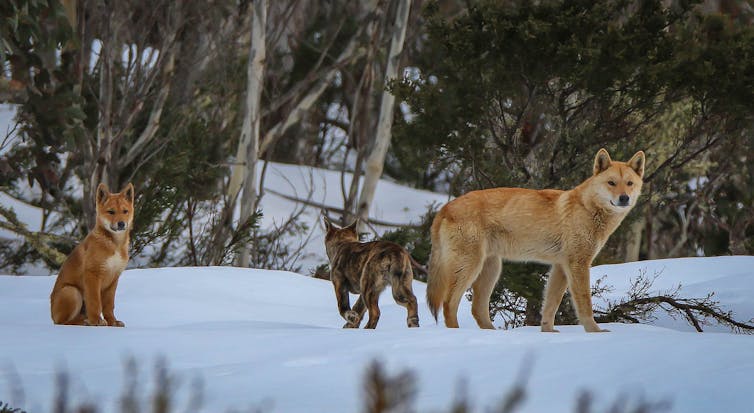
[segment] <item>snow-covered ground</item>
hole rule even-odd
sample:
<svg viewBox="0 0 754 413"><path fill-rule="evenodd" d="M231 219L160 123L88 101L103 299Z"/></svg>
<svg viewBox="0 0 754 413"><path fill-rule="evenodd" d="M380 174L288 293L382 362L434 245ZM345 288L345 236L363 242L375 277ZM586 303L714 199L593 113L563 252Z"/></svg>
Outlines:
<svg viewBox="0 0 754 413"><path fill-rule="evenodd" d="M262 404L274 412L355 412L361 410L363 369L374 359L383 361L391 375L409 368L417 374L417 411L426 412L448 409L460 381L465 380L476 411L483 411L499 402L531 359L524 412L572 412L579 391L592 391L599 412L623 395L632 400L670 401L673 412L754 412L749 392L754 385L754 336L719 333L694 333L646 325L609 324L610 334L587 334L578 326L561 327L561 334L540 334L537 328L485 331L476 328L466 301L460 310L461 329L447 329L433 322L424 302L425 285L416 281L413 288L419 300L422 328L405 328L405 310L395 304L386 290L381 299L382 315L377 330L342 330L331 283L288 272L213 267L193 268L133 269L123 273L118 291L116 313L126 324L126 329L53 326L49 317L49 294L54 277L0 276L0 372L0 399L33 412L51 411L56 371L66 370L71 376L71 398L80 401L94 401L106 411L118 411L117 402L123 391L125 359L132 357L138 361L144 397L150 395L154 361L164 356L171 372L179 378L178 402L184 403L192 379L201 378L205 389L204 411L216 412ZM718 291L718 298L740 318L750 319L754 294L754 256L667 260L594 267L593 278L606 274L616 293L640 272L662 272L656 283L660 289L682 280L690 291ZM24 400L18 400L12 389L24 388Z"/></svg>
<svg viewBox="0 0 754 413"><path fill-rule="evenodd" d="M476 411L485 411L498 403L526 368L527 399L522 412L571 412L580 391L592 391L599 412L621 397L671 402L673 412L753 412L754 405L748 393L754 386L754 336L732 334L721 327L707 326L708 333L696 334L684 321L660 314L650 325L609 324L610 334L585 334L580 326L562 326L560 334L541 334L537 328L487 331L478 330L465 300L459 312L461 329L451 330L434 323L424 304L425 284L413 283L420 306L421 329L405 328L405 312L385 291L381 301L382 315L377 330L343 330L331 283L288 272L215 267L140 269L136 260L120 279L115 312L127 325L125 329L52 326L49 315L49 296L54 276L0 276L0 400L31 412L50 411L58 371L69 373L73 402L94 402L106 411L118 411L117 403L124 390L124 361L133 357L140 365L139 382L145 398L151 393L154 361L164 357L171 372L179 378L178 403L186 401L192 379L201 378L205 388L204 412L216 412L261 405L273 412L355 412L361 410L364 368L374 359L383 361L391 375L409 369L416 373L418 412L447 411L460 381L465 381ZM713 257L649 261L592 268L592 281L604 277L604 284L614 286L604 299L617 301L628 289L633 278L657 276L651 291L664 292L681 285L680 297L703 297L712 291L725 310L732 310L739 321L754 318L754 257ZM335 207L342 205L339 172L271 163L265 179L266 193L262 202L265 229L281 223L298 207L291 197ZM446 202L448 196L410 189L382 180L378 186L372 217L401 225L417 221L429 204ZM312 232L290 239L292 248L304 241L303 273L325 260L319 206L306 206L301 218ZM39 229L41 212L0 194L0 203L12 205L31 229ZM605 300L596 300L595 307L605 306ZM41 267L34 274L48 274ZM14 236L0 231L0 237Z"/></svg>
<svg viewBox="0 0 754 413"><path fill-rule="evenodd" d="M736 314L739 321L747 321L754 318L754 256L723 256L719 257L665 259L612 265L603 265L592 268L591 275L592 282L604 276L604 284L614 287L612 291L604 295L604 299L594 301L597 306L605 306L607 300L615 301L625 296L630 288L630 282L640 276L653 280L650 293L669 293L680 287L678 297L689 298L703 298L714 292L712 300L720 302L725 310L731 310ZM692 326L685 322L682 317L674 319L661 311L651 323L656 326L666 327L684 331L695 331ZM729 328L716 324L705 326L705 331L728 332Z"/></svg>

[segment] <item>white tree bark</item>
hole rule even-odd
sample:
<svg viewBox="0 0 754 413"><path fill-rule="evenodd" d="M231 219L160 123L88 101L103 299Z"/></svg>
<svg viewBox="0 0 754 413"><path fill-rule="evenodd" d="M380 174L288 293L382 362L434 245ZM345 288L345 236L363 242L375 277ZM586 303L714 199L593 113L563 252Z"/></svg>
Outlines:
<svg viewBox="0 0 754 413"><path fill-rule="evenodd" d="M315 84L304 93L299 94L295 99L297 103L287 116L268 130L261 141L260 152L263 153L268 149L289 129L300 122L305 114L310 110L332 83L336 76L344 66L363 56L366 52L362 45L359 32L349 40L348 44L338 56L333 64L324 70ZM363 22L368 21L367 25L374 24L370 17L375 11L379 4L379 0L370 0L364 3L356 21Z"/></svg>
<svg viewBox="0 0 754 413"><path fill-rule="evenodd" d="M239 222L242 226L253 214L258 194L256 168L259 153L261 108L260 107L266 56L266 32L267 12L269 8L269 0L258 0L253 3L253 8L251 41L247 73L246 112L244 116L236 159L236 163L233 167L228 193L233 206L242 188ZM249 266L250 254L248 246L244 246L239 256L237 264L244 267Z"/></svg>
<svg viewBox="0 0 754 413"><path fill-rule="evenodd" d="M387 91L383 91L382 96L379 119L373 148L366 162L366 167L363 184L359 200L357 212L360 221L359 232L369 220L369 211L374 198L377 184L382 174L385 159L391 138L391 129L393 121L393 112L395 101L395 96ZM386 82L397 77L399 60L404 45L410 8L412 0L399 0L398 6L384 78Z"/></svg>
<svg viewBox="0 0 754 413"><path fill-rule="evenodd" d="M143 154L146 146L153 140L160 125L161 116L171 89L172 83L172 77L175 67L175 50L178 48L174 46L167 52L168 56L165 65L163 69L164 81L156 98L146 126L136 141L129 149L125 157L122 161L122 165L126 166L134 162L139 155Z"/></svg>
<svg viewBox="0 0 754 413"><path fill-rule="evenodd" d="M112 156L111 146L112 142L113 87L113 71L119 47L117 32L108 26L101 44L99 67L99 115L97 127L96 143L90 155L92 164L88 188L84 188L84 199L83 206L88 228L93 228L95 224L94 203L96 187L102 182L112 186L108 174Z"/></svg>

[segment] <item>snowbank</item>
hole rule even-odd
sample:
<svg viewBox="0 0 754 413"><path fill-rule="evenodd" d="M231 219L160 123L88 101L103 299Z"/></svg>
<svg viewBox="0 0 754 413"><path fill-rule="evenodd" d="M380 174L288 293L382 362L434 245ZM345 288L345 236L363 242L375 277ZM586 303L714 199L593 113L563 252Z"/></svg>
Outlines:
<svg viewBox="0 0 754 413"><path fill-rule="evenodd" d="M559 334L540 334L537 328L485 331L476 328L465 300L459 312L461 329L447 329L434 323L425 306L425 284L414 282L422 328L405 328L405 310L394 303L386 290L381 299L382 317L376 330L342 330L331 283L286 272L213 267L128 270L123 274L118 292L116 314L127 324L124 329L53 326L49 318L49 294L54 278L0 276L0 324L4 333L0 343L0 366L5 380L0 381L0 399L33 412L51 410L56 372L64 368L70 375L74 399L94 401L107 411L115 411L124 386L124 360L133 356L140 364L141 388L148 394L154 360L164 356L171 371L180 378L179 402L185 402L190 380L200 377L205 384L205 412L247 408L261 403L275 412L355 412L360 410L363 369L374 359L382 360L392 374L409 368L417 373L417 408L422 412L448 408L460 380L465 379L477 412L495 405L518 378L527 358L531 360L524 412L553 412L572 411L578 391L593 391L598 412L621 395L671 401L674 412L753 411L749 393L754 375L754 337L724 333L692 333L645 325L609 324L610 334L585 334L580 326L563 326ZM683 279L685 287L721 291L719 298L736 311L750 309L754 284L754 257L722 257L656 261L593 268L593 278L606 273L617 289L644 266L650 272L663 267L659 288ZM25 388L25 400L14 400L13 387L18 384Z"/></svg>

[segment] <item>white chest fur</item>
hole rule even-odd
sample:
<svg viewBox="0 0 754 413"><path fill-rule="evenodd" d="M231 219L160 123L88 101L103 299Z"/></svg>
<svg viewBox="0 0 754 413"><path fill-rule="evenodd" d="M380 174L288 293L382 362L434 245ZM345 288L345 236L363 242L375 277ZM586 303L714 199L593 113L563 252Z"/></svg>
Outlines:
<svg viewBox="0 0 754 413"><path fill-rule="evenodd" d="M127 258L119 254L114 254L105 260L103 265L105 273L112 275L117 275L121 273L125 268L127 264Z"/></svg>

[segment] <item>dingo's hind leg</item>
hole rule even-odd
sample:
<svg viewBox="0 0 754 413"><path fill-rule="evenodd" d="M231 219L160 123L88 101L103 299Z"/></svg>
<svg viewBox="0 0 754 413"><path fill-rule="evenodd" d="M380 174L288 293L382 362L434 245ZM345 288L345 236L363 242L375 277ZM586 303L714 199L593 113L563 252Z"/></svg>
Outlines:
<svg viewBox="0 0 754 413"><path fill-rule="evenodd" d="M482 259L479 253L469 253L469 255L458 260L459 265L451 266L451 268L455 267L454 276L451 281L443 304L443 311L446 327L453 328L458 328L458 323L457 314L460 301L467 290L477 278L482 268Z"/></svg>
<svg viewBox="0 0 754 413"><path fill-rule="evenodd" d="M85 317L81 312L83 304L83 297L80 291L76 287L68 285L63 287L54 293L51 299L51 315L52 319L55 324L84 325Z"/></svg>
<svg viewBox="0 0 754 413"><path fill-rule="evenodd" d="M479 275L473 283L472 288L473 293L472 300L472 314L480 328L487 329L494 329L490 316L489 309L490 297L501 274L502 262L502 258L495 256L487 258Z"/></svg>
<svg viewBox="0 0 754 413"><path fill-rule="evenodd" d="M393 275L391 282L392 295L396 302L407 309L407 327L419 327L418 307L417 300L412 289L412 272L409 265L406 271L399 272Z"/></svg>
<svg viewBox="0 0 754 413"><path fill-rule="evenodd" d="M368 313L368 321L364 328L367 329L373 329L377 326L381 313L379 308L378 303L380 292L370 289L362 292Z"/></svg>
<svg viewBox="0 0 754 413"><path fill-rule="evenodd" d="M559 332L554 327L555 315L562 300L567 287L567 279L562 265L554 264L549 275L545 289L544 296L544 301L541 313L542 317L541 324L541 332Z"/></svg>

